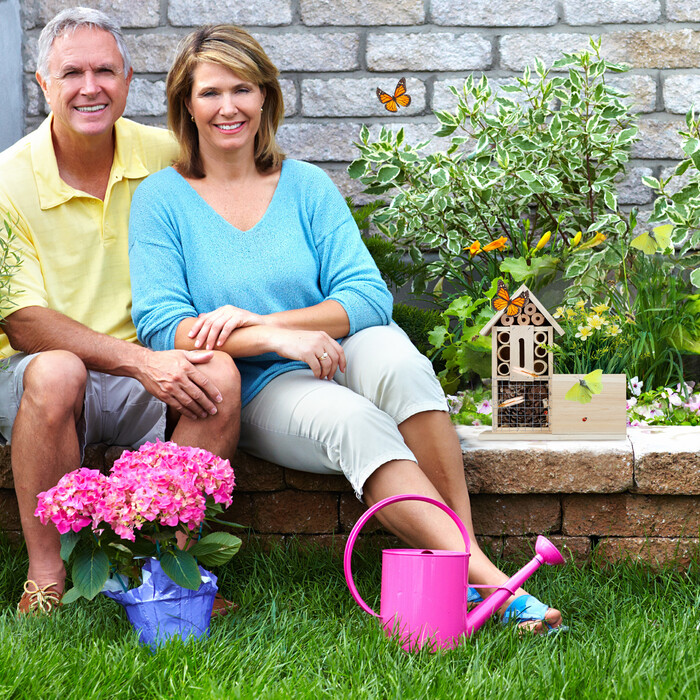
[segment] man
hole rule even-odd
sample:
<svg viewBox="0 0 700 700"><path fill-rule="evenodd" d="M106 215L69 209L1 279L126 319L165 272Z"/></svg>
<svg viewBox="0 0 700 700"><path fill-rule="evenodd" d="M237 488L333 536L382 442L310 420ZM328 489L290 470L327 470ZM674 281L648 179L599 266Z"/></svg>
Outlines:
<svg viewBox="0 0 700 700"><path fill-rule="evenodd" d="M150 351L138 345L130 314L131 300L128 270L128 217L132 192L145 176L168 165L175 156L175 144L167 132L121 119L133 71L120 28L103 13L81 7L61 11L43 30L39 43L37 79L52 112L40 127L0 155L0 215L11 221L16 237L11 246L21 255L21 267L12 281L12 304L0 329L0 356L10 358L8 368L0 373L0 434L11 444L13 474L29 559L28 577L18 608L21 613L50 610L60 603L65 578L58 533L53 526L43 527L34 515L38 493L53 486L63 474L80 466L84 445L100 441L136 446L167 435L180 444L198 446L229 459L237 443L240 386L236 368L229 356L218 352Z"/></svg>

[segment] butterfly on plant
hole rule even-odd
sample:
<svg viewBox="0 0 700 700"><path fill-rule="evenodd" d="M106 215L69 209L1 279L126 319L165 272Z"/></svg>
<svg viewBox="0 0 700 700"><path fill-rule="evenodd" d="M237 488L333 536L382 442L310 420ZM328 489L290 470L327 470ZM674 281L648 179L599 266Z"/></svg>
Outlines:
<svg viewBox="0 0 700 700"><path fill-rule="evenodd" d="M403 76L398 82L394 92L393 96L385 92L378 88L376 90L377 97L389 112L397 112L399 106L402 107L409 107L411 100L410 96L406 92L406 80Z"/></svg>
<svg viewBox="0 0 700 700"><path fill-rule="evenodd" d="M497 291L492 301L493 308L497 311L505 309L505 313L510 316L515 316L521 313L523 308L529 299L529 292L526 290L515 298L511 299L507 289L503 281L499 279Z"/></svg>
<svg viewBox="0 0 700 700"><path fill-rule="evenodd" d="M657 252L661 252L671 247L671 233L673 229L672 225L668 224L656 227L650 232L645 232L634 238L629 245L640 250L649 255L652 255Z"/></svg>
<svg viewBox="0 0 700 700"><path fill-rule="evenodd" d="M572 387L568 390L565 396L565 400L576 401L582 404L590 403L593 395L600 394L603 388L602 377L602 369L597 369L585 375Z"/></svg>

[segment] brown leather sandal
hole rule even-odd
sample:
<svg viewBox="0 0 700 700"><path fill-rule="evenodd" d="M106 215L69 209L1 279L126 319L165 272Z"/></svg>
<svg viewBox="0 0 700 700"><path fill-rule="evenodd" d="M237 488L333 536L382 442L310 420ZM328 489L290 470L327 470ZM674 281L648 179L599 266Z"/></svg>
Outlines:
<svg viewBox="0 0 700 700"><path fill-rule="evenodd" d="M222 594L217 592L215 596L214 602L211 615L211 619L225 616L234 611L238 608L238 605L224 598Z"/></svg>
<svg viewBox="0 0 700 700"><path fill-rule="evenodd" d="M18 604L17 608L18 614L22 615L31 614L41 614L50 615L57 608L61 606L62 593L58 591L56 582L40 587L32 580L27 580L24 584L24 592Z"/></svg>

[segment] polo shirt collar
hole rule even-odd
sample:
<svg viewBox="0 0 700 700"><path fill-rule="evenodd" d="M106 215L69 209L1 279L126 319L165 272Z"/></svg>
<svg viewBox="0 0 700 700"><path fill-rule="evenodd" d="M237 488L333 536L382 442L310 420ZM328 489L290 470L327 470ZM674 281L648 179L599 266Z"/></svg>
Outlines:
<svg viewBox="0 0 700 700"><path fill-rule="evenodd" d="M32 166L34 170L41 209L49 209L60 205L75 197L85 195L64 182L60 177L52 140L51 126L53 115L50 114L37 129L31 145ZM130 123L121 117L115 124L115 140L116 144L110 179L110 183L125 178L145 178L149 172L133 145L133 141L129 137Z"/></svg>

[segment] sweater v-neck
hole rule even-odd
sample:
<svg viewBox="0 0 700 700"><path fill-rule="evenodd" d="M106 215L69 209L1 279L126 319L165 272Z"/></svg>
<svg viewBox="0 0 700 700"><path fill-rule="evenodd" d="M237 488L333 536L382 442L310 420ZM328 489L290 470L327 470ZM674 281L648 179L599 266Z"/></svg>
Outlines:
<svg viewBox="0 0 700 700"><path fill-rule="evenodd" d="M260 226L264 219L266 219L276 201L282 180L285 174L287 160L282 162L280 175L271 199L262 215L254 225L247 229L243 230L235 226L217 211L176 169L171 166L169 167L186 186L200 203L200 206L204 207L224 223L228 227L234 231L243 234L250 233Z"/></svg>

